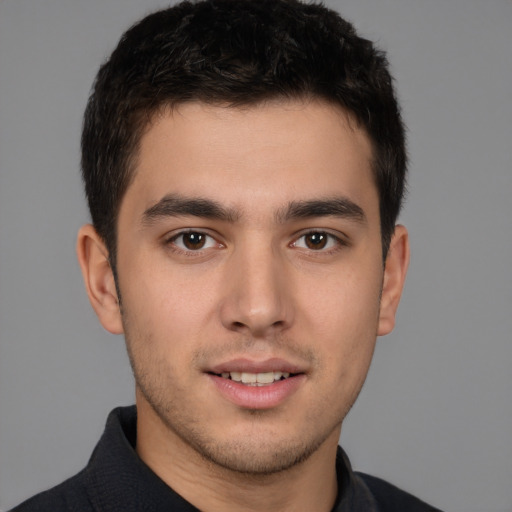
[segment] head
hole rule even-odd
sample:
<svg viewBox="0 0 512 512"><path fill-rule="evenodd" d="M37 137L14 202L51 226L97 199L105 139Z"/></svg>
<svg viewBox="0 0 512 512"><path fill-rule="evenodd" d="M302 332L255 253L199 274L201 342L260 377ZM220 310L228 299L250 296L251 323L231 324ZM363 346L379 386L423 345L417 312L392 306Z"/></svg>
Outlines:
<svg viewBox="0 0 512 512"><path fill-rule="evenodd" d="M129 30L99 74L86 112L83 137L83 172L94 225L81 229L78 251L90 299L105 329L124 334L137 384L138 428L137 450L151 467L161 467L162 447L171 442L174 458L182 456L183 465L207 460L222 468L240 473L274 474L291 468L328 448L332 458L342 422L364 382L377 336L391 331L408 261L407 233L394 223L401 204L405 167L403 129L384 56L335 13L319 5L307 5L291 0L215 0L195 3L186 2L149 16Z"/></svg>
<svg viewBox="0 0 512 512"><path fill-rule="evenodd" d="M100 69L85 113L82 140L82 171L93 224L109 250L110 262L115 273L117 224L121 201L134 176L141 137L158 111L194 101L243 107L278 99L320 99L342 108L366 133L373 145L372 169L379 196L382 251L385 259L403 197L406 166L404 130L385 55L370 42L358 36L352 25L333 11L316 4L308 5L292 0L216 0L195 3L185 2L146 17L126 32L109 59Z"/></svg>

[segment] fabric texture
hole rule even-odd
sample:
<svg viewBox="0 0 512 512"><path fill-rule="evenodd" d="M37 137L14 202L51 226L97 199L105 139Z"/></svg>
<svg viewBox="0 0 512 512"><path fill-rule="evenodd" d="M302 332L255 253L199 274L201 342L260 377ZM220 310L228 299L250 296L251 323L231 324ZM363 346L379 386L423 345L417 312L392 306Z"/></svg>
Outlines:
<svg viewBox="0 0 512 512"><path fill-rule="evenodd" d="M133 512L137 511L154 512L197 512L198 509L186 501L168 486L139 458L134 449L136 437L136 407L115 408L109 415L105 430L92 455L87 466L81 472L57 486L33 497L16 507L10 512ZM441 512L409 494L380 479L352 471L349 460L343 451L339 446L337 456L338 496L332 512Z"/></svg>

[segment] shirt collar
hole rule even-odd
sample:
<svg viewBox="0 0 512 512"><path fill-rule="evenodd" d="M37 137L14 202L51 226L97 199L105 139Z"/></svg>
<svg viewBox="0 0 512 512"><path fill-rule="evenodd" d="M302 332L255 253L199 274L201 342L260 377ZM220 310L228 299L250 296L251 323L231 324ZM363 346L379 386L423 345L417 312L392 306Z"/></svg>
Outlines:
<svg viewBox="0 0 512 512"><path fill-rule="evenodd" d="M135 451L136 429L136 408L132 406L114 409L109 415L105 430L93 453L85 471L89 498L97 510L123 510L127 512L141 510L187 512L193 512L198 510L176 493L153 472L139 457ZM378 512L373 496L363 481L352 470L349 459L339 446L336 461L338 481L338 496L332 512Z"/></svg>

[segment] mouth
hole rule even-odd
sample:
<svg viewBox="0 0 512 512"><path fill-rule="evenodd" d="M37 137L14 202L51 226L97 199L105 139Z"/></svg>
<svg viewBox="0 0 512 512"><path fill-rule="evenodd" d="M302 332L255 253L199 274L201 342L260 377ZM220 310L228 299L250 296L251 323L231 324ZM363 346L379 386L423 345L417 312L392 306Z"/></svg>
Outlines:
<svg viewBox="0 0 512 512"><path fill-rule="evenodd" d="M227 379L248 386L261 387L268 386L280 381L287 379L296 375L292 373L284 371L271 371L254 373L233 371L231 372L223 372L219 374L212 374L225 379Z"/></svg>
<svg viewBox="0 0 512 512"><path fill-rule="evenodd" d="M276 358L258 362L245 359L238 359L223 363L209 369L205 372L210 378L212 383L220 395L237 406L246 409L273 409L288 400L299 391L307 379L307 369Z"/></svg>

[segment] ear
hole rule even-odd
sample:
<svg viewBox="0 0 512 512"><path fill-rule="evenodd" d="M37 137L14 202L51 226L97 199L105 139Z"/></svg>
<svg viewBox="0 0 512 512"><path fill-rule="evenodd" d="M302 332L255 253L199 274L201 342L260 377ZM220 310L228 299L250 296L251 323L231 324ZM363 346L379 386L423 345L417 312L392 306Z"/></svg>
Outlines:
<svg viewBox="0 0 512 512"><path fill-rule="evenodd" d="M386 260L383 281L378 329L378 335L381 336L388 334L393 330L395 323L395 317L403 288L408 267L410 254L408 233L405 227L401 225L397 225L391 240Z"/></svg>
<svg viewBox="0 0 512 512"><path fill-rule="evenodd" d="M77 244L77 255L83 276L85 286L90 302L102 325L106 330L114 334L122 334L123 330L121 314L114 277L108 258L109 254L103 241L91 224L82 226L78 233Z"/></svg>

